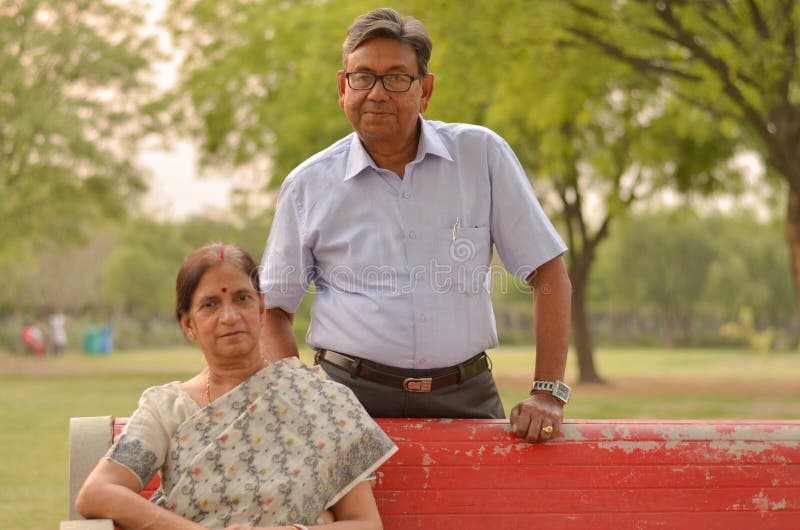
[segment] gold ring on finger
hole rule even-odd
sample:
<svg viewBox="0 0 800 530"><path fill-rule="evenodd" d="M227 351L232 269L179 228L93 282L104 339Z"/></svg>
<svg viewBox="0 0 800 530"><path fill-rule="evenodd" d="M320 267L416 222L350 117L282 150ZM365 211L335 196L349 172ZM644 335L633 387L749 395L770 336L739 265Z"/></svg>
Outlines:
<svg viewBox="0 0 800 530"><path fill-rule="evenodd" d="M541 430L547 434L552 434L554 429L553 428L552 426L548 425L544 427Z"/></svg>

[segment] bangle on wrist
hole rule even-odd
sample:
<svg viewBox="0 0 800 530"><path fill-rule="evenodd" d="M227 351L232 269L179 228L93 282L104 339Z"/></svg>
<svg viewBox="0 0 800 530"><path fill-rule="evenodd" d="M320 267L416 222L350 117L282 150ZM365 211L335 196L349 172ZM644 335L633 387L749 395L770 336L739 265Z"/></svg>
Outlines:
<svg viewBox="0 0 800 530"><path fill-rule="evenodd" d="M309 530L308 527L305 526L300 524L292 524L291 527L292 529L299 530Z"/></svg>

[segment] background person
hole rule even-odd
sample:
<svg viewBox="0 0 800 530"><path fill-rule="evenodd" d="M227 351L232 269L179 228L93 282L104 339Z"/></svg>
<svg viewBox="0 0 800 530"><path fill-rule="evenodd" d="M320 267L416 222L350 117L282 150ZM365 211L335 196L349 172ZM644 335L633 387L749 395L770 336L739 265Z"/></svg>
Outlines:
<svg viewBox="0 0 800 530"><path fill-rule="evenodd" d="M121 436L89 476L77 496L76 507L83 516L110 518L121 528L169 529L230 528L295 528L315 522L329 508L338 520L325 528L362 530L382 528L369 483L364 480L397 449L366 413L346 387L319 377L294 357L269 364L259 352L259 336L263 322L264 304L256 289L259 274L251 256L235 245L212 244L196 251L187 258L178 272L176 314L186 338L200 346L208 366L192 379L147 389ZM149 503L137 494L161 470L161 486Z"/></svg>
<svg viewBox="0 0 800 530"><path fill-rule="evenodd" d="M434 75L427 71L432 45L423 23L389 9L378 9L357 18L347 32L343 48L343 70L338 72L339 103L355 132L300 164L283 183L262 264L262 287L268 306L265 343L269 350L296 354L297 347L292 330L292 318L312 280L316 287L307 342L318 351L317 359L330 377L350 386L373 417L505 417L484 350L498 345L487 280L494 243L508 271L527 281L534 290L537 389L511 412L511 422L517 434L529 441L545 441L558 430L569 389L563 383L568 345L571 287L562 257L567 248L546 217L517 158L503 138L483 127L424 120L420 115L428 106L434 90Z"/></svg>
<svg viewBox="0 0 800 530"><path fill-rule="evenodd" d="M30 322L24 325L21 334L21 338L23 345L28 352L38 356L44 356L45 350L44 334L39 326Z"/></svg>
<svg viewBox="0 0 800 530"><path fill-rule="evenodd" d="M52 347L54 355L58 355L63 352L67 344L68 338L66 328L66 317L61 311L57 311L49 317L49 321L51 332Z"/></svg>

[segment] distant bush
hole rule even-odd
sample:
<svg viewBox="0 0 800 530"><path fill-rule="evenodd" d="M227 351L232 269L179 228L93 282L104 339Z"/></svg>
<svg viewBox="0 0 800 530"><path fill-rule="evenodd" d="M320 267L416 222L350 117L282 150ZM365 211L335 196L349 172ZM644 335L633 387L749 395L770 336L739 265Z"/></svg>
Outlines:
<svg viewBox="0 0 800 530"><path fill-rule="evenodd" d="M131 318L116 318L111 323L115 349L121 350L149 347L173 346L183 344L185 340L178 324L172 319L161 319L139 320Z"/></svg>

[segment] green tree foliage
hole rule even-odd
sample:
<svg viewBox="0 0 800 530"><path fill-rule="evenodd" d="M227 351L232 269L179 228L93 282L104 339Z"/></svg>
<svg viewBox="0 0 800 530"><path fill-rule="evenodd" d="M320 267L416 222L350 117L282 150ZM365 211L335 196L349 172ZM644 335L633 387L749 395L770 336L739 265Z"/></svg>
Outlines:
<svg viewBox="0 0 800 530"><path fill-rule="evenodd" d="M180 264L190 251L210 242L223 240L240 244L258 258L262 250L267 231L265 219L251 219L241 225L198 217L179 222L160 222L139 218L127 220L125 224L90 231L85 244L66 247L51 243L36 246L30 252L8 260L3 270L3 288L0 292L0 347L14 348L18 340L19 328L23 319L44 320L52 310L60 309L69 315L73 333L80 334L85 326L109 323L113 324L115 348L172 344L181 338L173 319L175 280Z"/></svg>
<svg viewBox="0 0 800 530"><path fill-rule="evenodd" d="M53 243L45 243L27 252L10 254L0 272L2 276L0 294L0 316L17 311L23 314L32 315L41 311L58 309L71 313L102 307L103 303L100 293L101 266L113 247L117 230L111 227L93 231L85 245L66 247Z"/></svg>
<svg viewBox="0 0 800 530"><path fill-rule="evenodd" d="M174 306L175 278L179 265L190 249L189 245L182 241L175 226L144 220L137 220L129 223L118 244L103 264L102 285L103 298L109 306L128 314L145 319L159 315L164 316L170 314L170 309Z"/></svg>
<svg viewBox="0 0 800 530"><path fill-rule="evenodd" d="M708 300L713 300L724 313L725 318L732 321L738 319L744 308L750 308L759 324L787 327L794 312L794 301L788 248L781 242L784 234L780 223L757 223L749 215L736 219L711 219L705 223L713 235L712 246L715 257L708 269L707 282L704 292Z"/></svg>
<svg viewBox="0 0 800 530"><path fill-rule="evenodd" d="M689 104L714 119L708 124L729 138L733 146L750 148L760 153L772 173L788 183L787 222L795 286L800 285L800 136L800 74L798 29L800 25L800 3L795 0L727 0L715 2L689 2L676 0L609 2L601 0L572 0L555 3L564 15L558 22L563 45L589 54L605 56L625 65L646 84L662 90L673 98Z"/></svg>
<svg viewBox="0 0 800 530"><path fill-rule="evenodd" d="M594 315L604 314L604 319L614 319L614 314L624 317L628 328L640 326L640 335L660 333L664 346L692 344L701 337L719 337L721 326L728 322L738 323L742 314L753 314L753 329L790 328L793 312L793 298L787 248L781 241L781 229L774 223L761 223L745 213L737 218L716 216L701 218L690 212L681 210L666 213L638 214L624 220L599 255L593 297L597 310Z"/></svg>
<svg viewBox="0 0 800 530"><path fill-rule="evenodd" d="M182 240L191 250L215 241L223 241L240 245L252 255L254 259L258 262L263 251L269 230L269 221L262 215L249 217L243 212L239 212L242 216L234 223L199 217L194 217L179 223L176 227ZM177 263L175 269L177 273Z"/></svg>
<svg viewBox="0 0 800 530"><path fill-rule="evenodd" d="M186 54L178 84L165 105L182 130L200 141L203 163L211 165L240 165L268 159L277 178L270 187L279 186L287 173L304 159L351 131L337 104L336 72L341 66L341 45L346 29L356 15L368 9L369 2L339 2L259 0L173 0L166 21L174 36L176 45Z"/></svg>
<svg viewBox="0 0 800 530"><path fill-rule="evenodd" d="M143 92L151 87L144 79L150 59L155 55L153 41L139 33L142 17L131 7L107 0L1 0L0 5L0 220L0 239L5 255L28 248L17 243L47 240L65 242L81 240L85 229L101 218L118 217L124 212L126 201L144 188L138 172L130 163L131 138L137 133L142 116L137 111Z"/></svg>
<svg viewBox="0 0 800 530"><path fill-rule="evenodd" d="M171 318L175 301L175 281L178 270L185 257L193 250L211 242L222 241L240 244L258 260L263 247L266 229L262 228L263 221L247 223L243 229L230 223L198 217L178 223L161 223L141 218L128 222L125 228L102 266L102 299L104 304L116 313L136 317L144 321L155 318Z"/></svg>
<svg viewBox="0 0 800 530"><path fill-rule="evenodd" d="M707 281L708 270L713 258L711 231L698 230L702 223L695 219L661 215L657 216L640 217L627 224L621 234L619 249L614 263L615 271L610 289L617 300L624 300L635 307L649 307L657 309L660 314L665 345L672 348L676 345L675 336L682 319L704 302L703 291Z"/></svg>

